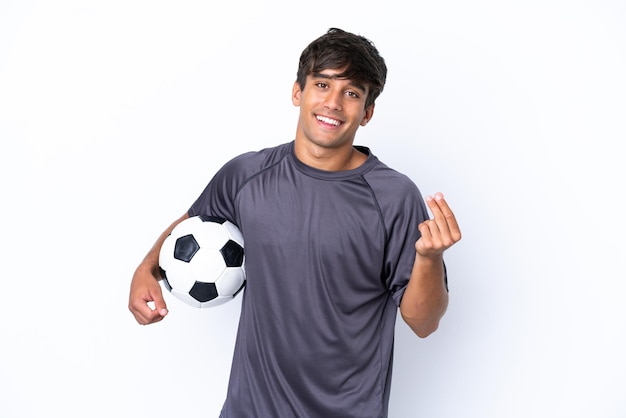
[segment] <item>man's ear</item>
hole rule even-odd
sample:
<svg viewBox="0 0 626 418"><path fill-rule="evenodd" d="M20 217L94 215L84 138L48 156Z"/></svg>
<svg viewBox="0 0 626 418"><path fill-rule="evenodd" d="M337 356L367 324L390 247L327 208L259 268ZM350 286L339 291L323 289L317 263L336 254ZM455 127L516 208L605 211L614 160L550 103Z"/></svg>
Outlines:
<svg viewBox="0 0 626 418"><path fill-rule="evenodd" d="M372 119L374 112L375 104L371 104L365 111L365 114L360 123L361 126L365 126Z"/></svg>
<svg viewBox="0 0 626 418"><path fill-rule="evenodd" d="M300 99L302 91L300 84L296 81L293 86L292 91L292 102L294 106L299 106L300 104Z"/></svg>

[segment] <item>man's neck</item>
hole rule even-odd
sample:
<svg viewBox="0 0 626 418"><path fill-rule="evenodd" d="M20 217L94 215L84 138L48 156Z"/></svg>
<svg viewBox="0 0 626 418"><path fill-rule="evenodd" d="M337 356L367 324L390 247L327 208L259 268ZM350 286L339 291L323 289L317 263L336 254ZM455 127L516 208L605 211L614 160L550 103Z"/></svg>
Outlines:
<svg viewBox="0 0 626 418"><path fill-rule="evenodd" d="M352 146L344 148L326 148L312 144L299 145L297 140L294 151L297 158L303 163L317 169L327 171L343 171L355 169L362 165L367 159L367 155Z"/></svg>

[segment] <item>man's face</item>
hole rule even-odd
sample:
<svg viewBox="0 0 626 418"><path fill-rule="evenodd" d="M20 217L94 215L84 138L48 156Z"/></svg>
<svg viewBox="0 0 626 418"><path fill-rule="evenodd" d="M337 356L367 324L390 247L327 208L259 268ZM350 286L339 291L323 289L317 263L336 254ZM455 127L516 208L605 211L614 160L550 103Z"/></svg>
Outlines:
<svg viewBox="0 0 626 418"><path fill-rule="evenodd" d="M367 87L344 78L337 78L336 75L342 73L344 69L328 69L316 74L311 74L307 76L305 88L301 89L298 83L294 84L292 95L293 104L300 107L300 113L296 139L303 140L324 148L332 148L351 147L353 143L356 132L360 126L365 126L373 115L374 104L365 109L365 102L368 92Z"/></svg>

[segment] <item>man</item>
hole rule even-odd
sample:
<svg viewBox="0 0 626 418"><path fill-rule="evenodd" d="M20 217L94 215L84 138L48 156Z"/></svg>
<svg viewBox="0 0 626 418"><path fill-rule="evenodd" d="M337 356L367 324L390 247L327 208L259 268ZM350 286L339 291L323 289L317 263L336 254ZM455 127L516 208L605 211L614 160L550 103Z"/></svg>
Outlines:
<svg viewBox="0 0 626 418"><path fill-rule="evenodd" d="M239 226L245 239L247 279L227 396L220 416L224 418L341 417L387 417L392 367L394 328L398 307L404 320L418 336L425 337L435 331L448 305L447 281L442 253L462 237L456 221L441 192L425 199L434 219L428 219L427 208L416 185L407 177L381 163L367 148L353 145L358 127L367 125L374 113L375 101L385 85L387 67L373 44L366 38L334 28L310 44L302 53L292 93L292 103L300 109L294 142L238 156L223 166L186 213L165 230L135 272L131 285L129 307L140 325L161 321L168 312L159 287L158 251L165 237L177 223L190 216L205 214L226 218Z"/></svg>

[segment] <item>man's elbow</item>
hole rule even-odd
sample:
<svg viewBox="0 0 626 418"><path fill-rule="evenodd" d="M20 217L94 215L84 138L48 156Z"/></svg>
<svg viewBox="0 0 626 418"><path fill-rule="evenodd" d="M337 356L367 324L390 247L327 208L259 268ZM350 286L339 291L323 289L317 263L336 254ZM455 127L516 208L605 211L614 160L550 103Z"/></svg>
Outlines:
<svg viewBox="0 0 626 418"><path fill-rule="evenodd" d="M404 320L411 329L418 337L422 338L426 338L437 330L439 326L439 319L435 320L419 320L412 318L408 318L403 315Z"/></svg>
<svg viewBox="0 0 626 418"><path fill-rule="evenodd" d="M428 306L422 305L414 305L406 303L408 301L403 301L400 306L400 312L402 317L405 322L412 330L415 334L421 338L426 338L438 329L440 321L445 314L448 304L448 295L444 293L442 298L438 302Z"/></svg>

